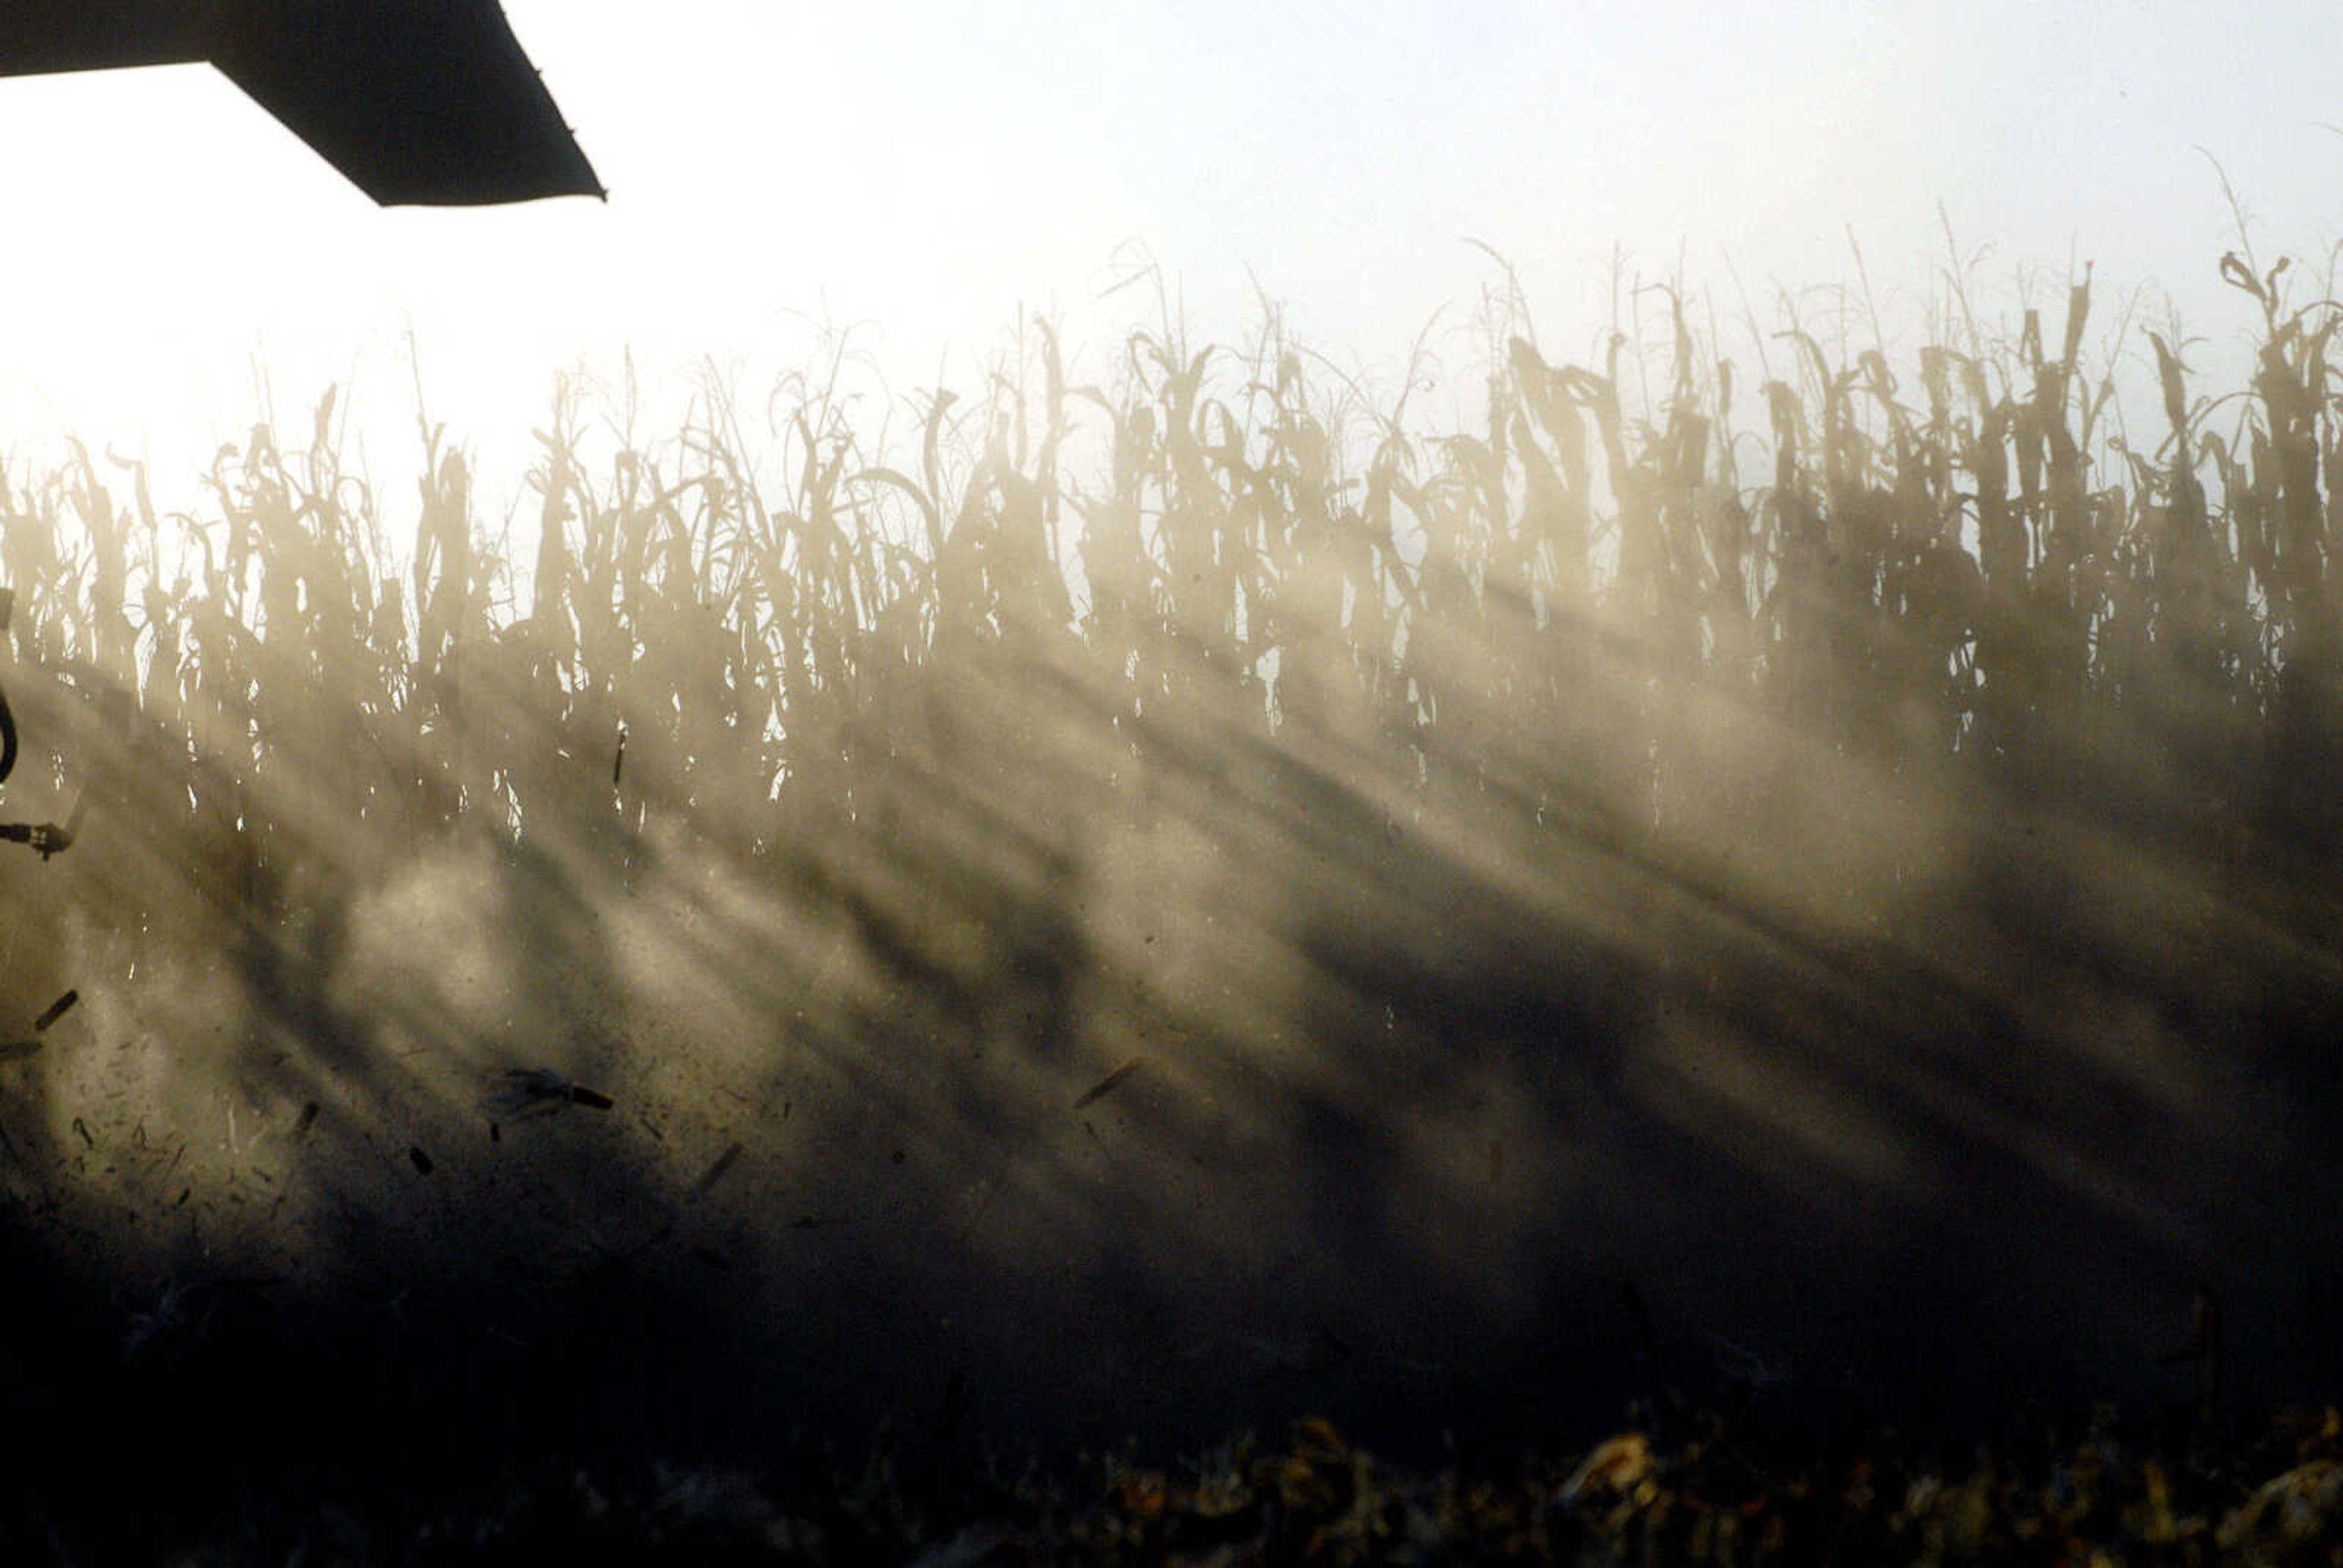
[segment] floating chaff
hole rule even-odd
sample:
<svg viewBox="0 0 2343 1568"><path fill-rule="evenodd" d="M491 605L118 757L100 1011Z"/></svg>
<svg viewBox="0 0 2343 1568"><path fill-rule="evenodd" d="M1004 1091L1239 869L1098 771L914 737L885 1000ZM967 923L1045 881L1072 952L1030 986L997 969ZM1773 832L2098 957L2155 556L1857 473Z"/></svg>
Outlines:
<svg viewBox="0 0 2343 1568"><path fill-rule="evenodd" d="M1072 1105L1076 1111L1085 1109L1112 1091L1145 1065L1145 1058L1133 1058L1111 1071L1079 1097Z"/></svg>
<svg viewBox="0 0 2343 1568"><path fill-rule="evenodd" d="M607 1112L614 1102L607 1096L548 1069L512 1069L498 1073L485 1102L491 1118L518 1120L557 1114L571 1103Z"/></svg>
<svg viewBox="0 0 2343 1568"><path fill-rule="evenodd" d="M65 991L33 1021L33 1038L28 1040L6 1040L0 1044L0 1061L22 1061L40 1049L40 1035L49 1032L49 1026L73 1010L73 1004L83 999L79 991Z"/></svg>
<svg viewBox="0 0 2343 1568"><path fill-rule="evenodd" d="M69 989L55 1000L34 1022L33 1029L36 1034L45 1032L78 1002L78 990Z"/></svg>
<svg viewBox="0 0 2343 1568"><path fill-rule="evenodd" d="M705 1197L724 1177L742 1152L742 1144L735 1140L718 1156L695 1184L692 1193L695 1199Z"/></svg>

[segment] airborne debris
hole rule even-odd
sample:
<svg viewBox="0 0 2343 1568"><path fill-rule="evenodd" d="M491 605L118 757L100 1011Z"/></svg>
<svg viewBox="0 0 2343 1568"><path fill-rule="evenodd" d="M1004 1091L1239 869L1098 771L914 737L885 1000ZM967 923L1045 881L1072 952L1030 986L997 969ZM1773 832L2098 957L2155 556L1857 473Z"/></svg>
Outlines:
<svg viewBox="0 0 2343 1568"><path fill-rule="evenodd" d="M1114 1070L1083 1093L1074 1101L1073 1109L1080 1111L1086 1108L1106 1096L1145 1065L1144 1058L1133 1058Z"/></svg>
<svg viewBox="0 0 2343 1568"><path fill-rule="evenodd" d="M556 1114L571 1103L607 1112L614 1102L603 1093L577 1084L561 1074L548 1069L511 1069L498 1073L487 1099L487 1108L494 1118L519 1120Z"/></svg>
<svg viewBox="0 0 2343 1568"><path fill-rule="evenodd" d="M408 1157L418 1173L425 1176L430 1175L435 1168L435 1163L426 1151L417 1145L409 1145Z"/></svg>
<svg viewBox="0 0 2343 1568"><path fill-rule="evenodd" d="M49 1026L73 1010L73 1004L83 999L79 991L66 991L49 1004L49 1010L33 1020L33 1034L49 1033ZM10 1040L0 1044L0 1061L20 1061L40 1049L40 1040L30 1039L30 1040ZM8 700L0 696L0 704Z"/></svg>
<svg viewBox="0 0 2343 1568"><path fill-rule="evenodd" d="M704 1197L720 1181L742 1152L742 1144L738 1141L732 1141L714 1161L699 1180L692 1190L695 1198Z"/></svg>

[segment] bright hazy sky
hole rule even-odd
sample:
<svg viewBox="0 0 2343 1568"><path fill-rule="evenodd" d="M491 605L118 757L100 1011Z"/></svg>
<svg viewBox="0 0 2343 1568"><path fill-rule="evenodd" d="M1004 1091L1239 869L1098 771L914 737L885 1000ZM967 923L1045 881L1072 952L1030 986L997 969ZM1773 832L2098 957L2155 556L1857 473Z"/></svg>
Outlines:
<svg viewBox="0 0 2343 1568"><path fill-rule="evenodd" d="M2036 263L2037 298L2056 306L2069 261L2096 260L2103 323L2123 287L2157 283L2177 301L2210 368L2251 324L2245 302L2214 277L2236 235L2209 151L2248 206L2264 265L2283 250L2316 261L2343 226L2343 15L2332 5L1948 4L1587 5L1373 0L1027 0L1016 5L879 0L847 6L744 0L507 0L507 11L612 195L499 209L379 211L207 66L0 81L6 221L0 254L0 450L22 463L61 428L155 458L159 489L191 500L193 465L255 416L255 364L266 367L288 443L327 382L354 386L368 462L397 508L412 509L412 327L431 411L480 455L485 498L512 497L556 369L581 362L608 373L629 344L652 383L675 387L700 356L739 367L752 395L808 355L815 324L857 327L904 394L939 377L968 393L1022 309L1054 314L1095 378L1127 327L1153 315L1151 293L1100 297L1141 250L1162 267L1199 337L1240 340L1255 317L1253 282L1286 305L1291 327L1337 362L1395 380L1409 343L1441 306L1448 362L1465 370L1477 298L1500 275L1472 236L1514 263L1550 352L1584 356L1607 323L1614 246L1634 276L1684 276L1736 315L1734 272L1752 297L1850 278L1850 223L1877 288L1913 313L1946 255L1937 203L1996 287Z"/></svg>

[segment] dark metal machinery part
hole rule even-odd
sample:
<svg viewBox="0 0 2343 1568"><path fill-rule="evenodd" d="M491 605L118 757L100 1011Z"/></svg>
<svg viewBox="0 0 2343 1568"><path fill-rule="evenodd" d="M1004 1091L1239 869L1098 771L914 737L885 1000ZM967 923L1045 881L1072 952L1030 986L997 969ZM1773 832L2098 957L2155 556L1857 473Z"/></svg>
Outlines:
<svg viewBox="0 0 2343 1568"><path fill-rule="evenodd" d="M566 195L606 194L496 0L9 0L0 6L0 76L177 63L209 62L381 205L489 205Z"/></svg>
<svg viewBox="0 0 2343 1568"><path fill-rule="evenodd" d="M18 736L13 714L6 699L5 688L0 688L0 782L5 782L13 771L16 762L19 749ZM0 588L0 637L7 633L13 611L14 589Z"/></svg>
<svg viewBox="0 0 2343 1568"><path fill-rule="evenodd" d="M71 846L79 828L88 799L85 790L74 805L65 823L0 823L0 842L22 842L35 849L45 860ZM0 782L5 782L15 768L19 755L18 733L4 687L0 687ZM14 589L0 588L0 637L6 636L13 610Z"/></svg>

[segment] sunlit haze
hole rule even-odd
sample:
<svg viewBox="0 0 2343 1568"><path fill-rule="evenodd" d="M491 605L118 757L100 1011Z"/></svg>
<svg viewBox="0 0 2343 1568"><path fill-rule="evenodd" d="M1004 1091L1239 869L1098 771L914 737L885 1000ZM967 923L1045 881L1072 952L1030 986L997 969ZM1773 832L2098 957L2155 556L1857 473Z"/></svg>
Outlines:
<svg viewBox="0 0 2343 1568"><path fill-rule="evenodd" d="M2238 241L2213 158L2252 214L2257 246L2319 259L2343 167L2332 61L2343 25L2327 7L1990 4L1809 6L1043 4L1020 6L514 0L506 10L612 194L498 210L379 210L206 66L0 82L11 218L0 369L0 450L29 455L61 432L152 457L165 493L259 413L264 372L279 423L296 430L326 385L343 384L376 477L405 474L416 459L411 332L429 413L479 454L485 496L510 498L557 370L581 364L608 376L629 346L652 388L679 389L711 360L751 393L810 357L818 328L852 328L900 394L941 383L970 390L1023 312L1054 317L1094 377L1131 326L1156 318L1153 286L1107 295L1151 259L1202 338L1241 338L1265 293L1303 343L1393 386L1423 326L1452 371L1468 367L1477 300L1501 276L1476 239L1513 263L1550 352L1586 355L1613 320L1614 286L1681 275L1730 326L1749 304L1770 330L1776 295L1855 280L1850 229L1892 322L1916 323L1949 253L1938 204L2000 304L2029 268L2037 299L2060 299L2068 267L2097 262L2104 331L2131 289L2166 290L2216 366L2254 320L2214 266Z"/></svg>
<svg viewBox="0 0 2343 1568"><path fill-rule="evenodd" d="M2170 1463L2057 1510L2067 1557L2102 1524L2197 1550L2284 1453L2331 1485L2343 1316L2343 466L2328 248L2343 220L2343 10L2115 5L915 4L510 0L510 20L608 197L386 211L206 67L0 79L0 1406L42 1433L42 1469L0 1473L0 1529L78 1562L172 1556L115 1497L162 1474L205 1561L337 1556L344 1507L419 1543L441 1493L624 1520L608 1476L651 1477L650 1529L702 1508L781 1542L787 1521L674 1464L784 1462L781 1433L850 1463L930 1563L1020 1554L918 1499L1028 1454L1233 1453L1257 1503L1195 1485L1112 1467L1136 1553L1332 1552L1482 1508L1372 1502L1364 1457L1554 1478L1503 1450L1579 1451L1624 1422L1792 1489L1773 1523L1670 1460L1609 1499L1546 1482L1502 1539L1577 1523L1805 1560L1788 1520L1867 1508L1865 1561L1948 1551L1979 1501L2073 1493L1772 1465L1746 1433L1928 1432L1959 1456L2020 1410L2126 1408L2120 1463ZM335 112L456 102L447 85L329 71L333 42L461 14L415 0L201 13L350 26L202 47ZM395 199L510 190L513 141L451 136L449 174L372 113ZM55 28L0 36L20 67L94 13L45 0ZM1292 1513L1332 1475L1356 1540ZM2325 1412L2323 1433L2253 1435L2281 1405ZM475 461L425 464L421 410ZM1248 1427L1318 1456L1252 1461Z"/></svg>

